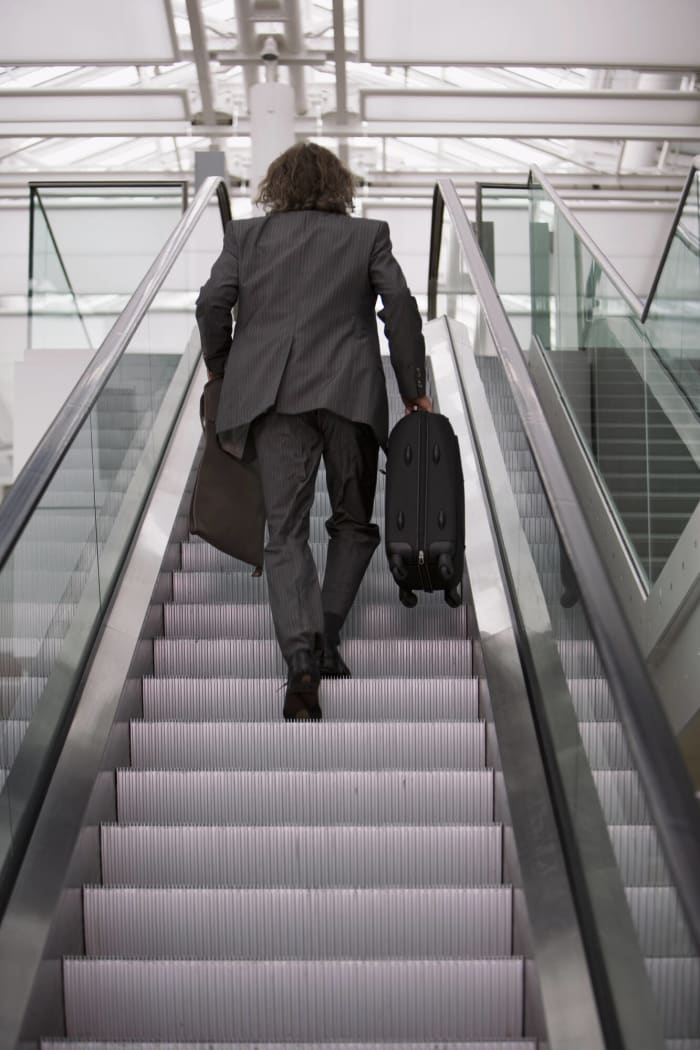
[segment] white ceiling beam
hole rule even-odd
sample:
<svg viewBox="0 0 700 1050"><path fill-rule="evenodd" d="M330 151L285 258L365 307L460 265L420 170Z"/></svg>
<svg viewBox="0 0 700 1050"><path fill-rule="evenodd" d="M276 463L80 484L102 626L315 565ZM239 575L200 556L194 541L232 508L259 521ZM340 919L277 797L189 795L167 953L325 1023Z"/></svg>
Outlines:
<svg viewBox="0 0 700 1050"><path fill-rule="evenodd" d="M613 140L634 139L657 141L697 141L700 137L699 128L680 125L586 124L551 123L526 121L492 122L434 122L378 121L362 125L358 122L341 126L324 119L321 136L331 138L373 138L377 137L432 138L522 138L597 139ZM192 133L192 126L181 121L84 121L80 122L54 121L0 122L0 137L58 137L165 136L170 135L185 136ZM319 137L316 119L297 117L294 128L296 134L314 138ZM202 125L195 128L198 136L226 138L233 136L231 126ZM242 116L238 121L236 133L239 137L250 135L250 121Z"/></svg>
<svg viewBox="0 0 700 1050"><path fill-rule="evenodd" d="M206 30L199 0L186 0L186 7L189 24L201 104L201 110L202 124L216 124L215 100L206 41Z"/></svg>
<svg viewBox="0 0 700 1050"><path fill-rule="evenodd" d="M0 123L36 121L43 123L56 120L65 121L97 120L101 121L158 120L172 119L189 121L191 117L187 91L183 89L166 90L156 89L140 90L136 88L110 89L41 89L0 89Z"/></svg>
<svg viewBox="0 0 700 1050"><path fill-rule="evenodd" d="M646 124L693 127L700 137L700 93L676 91L646 92L579 91L465 91L375 90L360 90L360 116L366 120L403 120L409 123L420 121L515 122L524 121L532 124L534 115L537 123L618 124L641 125Z"/></svg>
<svg viewBox="0 0 700 1050"><path fill-rule="evenodd" d="M179 57L177 40L172 14L168 0L117 0L60 0L2 0L2 36L0 46L0 65L79 65L158 64L175 62Z"/></svg>
<svg viewBox="0 0 700 1050"><path fill-rule="evenodd" d="M500 0L496 3L466 3L462 0L432 0L427 7L424 0L359 0L361 60L382 65L463 65L596 67L697 70L700 33L700 4L695 0L589 0L582 4L557 0Z"/></svg>

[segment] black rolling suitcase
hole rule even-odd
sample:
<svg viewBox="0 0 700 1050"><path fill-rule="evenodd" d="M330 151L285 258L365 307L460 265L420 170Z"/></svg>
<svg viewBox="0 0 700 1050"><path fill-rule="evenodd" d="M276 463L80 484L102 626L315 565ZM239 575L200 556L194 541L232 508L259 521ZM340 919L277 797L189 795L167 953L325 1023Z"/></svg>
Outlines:
<svg viewBox="0 0 700 1050"><path fill-rule="evenodd" d="M461 586L464 563L465 518L463 477L458 442L447 416L415 410L396 424L389 437L386 472L385 543L391 572L400 589L399 598L405 606L412 607L418 602L414 590L434 591L443 589L446 602L453 607L461 605Z"/></svg>

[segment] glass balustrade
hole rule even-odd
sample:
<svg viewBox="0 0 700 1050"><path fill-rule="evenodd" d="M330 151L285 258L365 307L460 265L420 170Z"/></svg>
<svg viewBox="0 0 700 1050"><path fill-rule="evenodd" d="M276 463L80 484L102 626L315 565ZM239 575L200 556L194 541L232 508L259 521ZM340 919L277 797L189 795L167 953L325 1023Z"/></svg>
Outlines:
<svg viewBox="0 0 700 1050"><path fill-rule="evenodd" d="M77 686L100 614L104 611L144 505L199 356L200 344L194 320L195 299L222 244L221 220L215 195L191 230L185 244L134 331L126 347L0 571L0 869L7 861L28 803ZM61 270L47 245L45 270L58 282Z"/></svg>
<svg viewBox="0 0 700 1050"><path fill-rule="evenodd" d="M536 626L529 640L533 648L540 644L547 621L558 652L558 666L548 665L548 679L532 686L547 716L561 728L563 712L550 698L554 681L563 674L569 690L565 702L574 713L589 768L579 766L570 737L563 751L554 750L576 836L584 843L590 831L591 812L579 791L587 776L592 776L651 987L669 1046L687 1045L671 1041L700 1033L700 966L695 945L667 867L645 793L605 671L577 591L576 580L561 543L558 530L526 436L508 377L481 301L473 289L468 261L449 213L445 207L433 315L444 315L466 325L470 337L453 343L466 399L469 405L477 374L483 386L497 442L497 451L475 423L495 524L507 553L506 564L514 604L526 635L530 629L524 610L535 611ZM584 434L591 436L588 405L605 405L609 376L606 354L621 352L612 341L594 340L589 328L598 324L601 333L618 320L629 321L626 307L610 284L599 285L600 305L586 318L581 291L592 262L567 229L561 229L551 203L537 194L532 214L552 238L550 294L533 298L533 318L539 311L542 337ZM625 372L640 374L629 353L632 349L643 374L645 353L651 353L641 341L627 340L621 351L626 355ZM623 419L625 385L623 381L606 426ZM595 868L587 870L585 859L582 870L593 900L599 890ZM645 458L651 456L651 417L641 443ZM533 566L546 610L533 592ZM596 354L605 360L606 368L596 377ZM582 379L586 387L583 398L574 382ZM604 445L596 449L605 467ZM651 504L645 521L653 521ZM496 279L500 256L496 250ZM476 399L470 413L478 412Z"/></svg>
<svg viewBox="0 0 700 1050"><path fill-rule="evenodd" d="M538 185L519 190L483 187L479 229L491 222L489 237L495 282L523 351L528 351L534 338L544 351L560 394L582 442L643 585L650 588L659 577L700 499L700 256L692 249L698 239L698 182L697 174L661 276L646 325L616 280L604 270L583 237L546 191ZM530 309L524 309L522 288L526 283Z"/></svg>

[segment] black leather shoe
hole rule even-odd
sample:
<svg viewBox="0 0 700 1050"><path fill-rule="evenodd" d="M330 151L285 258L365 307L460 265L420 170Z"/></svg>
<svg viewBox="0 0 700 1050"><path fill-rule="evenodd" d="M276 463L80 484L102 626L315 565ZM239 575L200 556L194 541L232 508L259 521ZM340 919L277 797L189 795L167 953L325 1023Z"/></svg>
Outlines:
<svg viewBox="0 0 700 1050"><path fill-rule="evenodd" d="M288 675L283 713L285 720L318 720L322 719L322 713L318 700L319 676L318 661L311 652L304 650L294 653L288 664Z"/></svg>
<svg viewBox="0 0 700 1050"><path fill-rule="evenodd" d="M321 654L320 667L320 674L321 678L352 678L351 671L340 655L338 646L326 644Z"/></svg>

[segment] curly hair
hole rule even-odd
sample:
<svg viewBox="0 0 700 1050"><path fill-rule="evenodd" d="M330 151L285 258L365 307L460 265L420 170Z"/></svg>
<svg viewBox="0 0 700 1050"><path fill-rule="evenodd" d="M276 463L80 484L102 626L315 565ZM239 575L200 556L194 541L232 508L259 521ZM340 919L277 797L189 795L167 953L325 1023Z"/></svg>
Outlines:
<svg viewBox="0 0 700 1050"><path fill-rule="evenodd" d="M353 175L332 152L314 143L298 143L285 151L271 163L261 184L255 202L269 212L313 209L344 214L351 212L354 208L353 199L356 180Z"/></svg>

